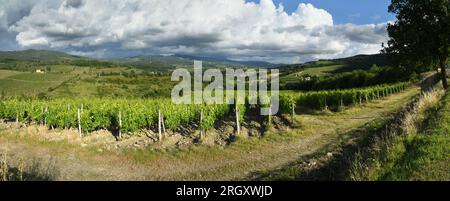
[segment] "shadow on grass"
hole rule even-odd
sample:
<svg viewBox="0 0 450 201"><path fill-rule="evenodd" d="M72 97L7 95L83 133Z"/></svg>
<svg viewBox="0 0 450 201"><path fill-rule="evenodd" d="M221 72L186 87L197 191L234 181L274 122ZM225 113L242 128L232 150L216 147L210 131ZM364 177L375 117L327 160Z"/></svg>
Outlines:
<svg viewBox="0 0 450 201"><path fill-rule="evenodd" d="M9 165L8 166L7 161L3 161L0 165L0 181L52 181L57 179L59 175L59 171L56 167L54 159L49 162L44 164L39 159L33 159L31 163L26 165L21 161L17 166Z"/></svg>

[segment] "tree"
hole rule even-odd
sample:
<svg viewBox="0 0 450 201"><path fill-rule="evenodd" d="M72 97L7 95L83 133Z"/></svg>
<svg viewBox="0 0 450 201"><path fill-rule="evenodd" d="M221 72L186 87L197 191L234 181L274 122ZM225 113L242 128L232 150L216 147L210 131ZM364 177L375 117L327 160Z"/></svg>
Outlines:
<svg viewBox="0 0 450 201"><path fill-rule="evenodd" d="M389 7L389 12L396 14L397 19L394 24L389 24L387 29L390 37L387 48L385 47L384 52L394 55L402 60L401 63L409 66L413 68L417 68L425 66L432 66L438 64L441 69L443 86L447 89L448 85L446 77L446 70L450 49L450 11L449 0L392 0L391 4Z"/></svg>

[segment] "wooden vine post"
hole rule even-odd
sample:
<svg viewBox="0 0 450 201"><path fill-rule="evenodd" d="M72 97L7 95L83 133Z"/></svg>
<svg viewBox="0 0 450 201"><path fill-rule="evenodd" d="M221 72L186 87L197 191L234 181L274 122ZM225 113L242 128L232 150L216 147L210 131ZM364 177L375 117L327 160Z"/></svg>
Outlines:
<svg viewBox="0 0 450 201"><path fill-rule="evenodd" d="M295 104L296 103L292 102L292 123L294 123L295 115Z"/></svg>
<svg viewBox="0 0 450 201"><path fill-rule="evenodd" d="M236 127L237 135L240 135L240 126L239 111L238 105L236 102L235 106L236 120Z"/></svg>
<svg viewBox="0 0 450 201"><path fill-rule="evenodd" d="M120 110L118 115L119 125L118 131L119 135L119 139L123 138L122 137L121 129L122 127L122 114Z"/></svg>
<svg viewBox="0 0 450 201"><path fill-rule="evenodd" d="M158 110L158 138L161 142L162 138L162 124L161 120L162 122L161 115L161 110Z"/></svg>
<svg viewBox="0 0 450 201"><path fill-rule="evenodd" d="M82 133L81 120L81 110L79 107L78 112L78 130L80 137L82 137Z"/></svg>
<svg viewBox="0 0 450 201"><path fill-rule="evenodd" d="M200 138L204 138L205 137L205 133L202 127L203 117L203 108L200 113L200 121L199 125L200 129Z"/></svg>
<svg viewBox="0 0 450 201"><path fill-rule="evenodd" d="M69 114L68 116L70 110L70 106L71 105L67 104L67 109L64 121L64 129L68 129L70 126L68 124L68 118Z"/></svg>
<svg viewBox="0 0 450 201"><path fill-rule="evenodd" d="M47 126L46 121L47 120L48 106L46 106L44 112L45 116L44 117L44 126Z"/></svg>
<svg viewBox="0 0 450 201"><path fill-rule="evenodd" d="M19 124L19 110L18 108L16 115L16 124Z"/></svg>
<svg viewBox="0 0 450 201"><path fill-rule="evenodd" d="M44 117L41 117L40 123L42 127L44 124ZM44 114L44 108L45 107L41 106L41 113Z"/></svg>

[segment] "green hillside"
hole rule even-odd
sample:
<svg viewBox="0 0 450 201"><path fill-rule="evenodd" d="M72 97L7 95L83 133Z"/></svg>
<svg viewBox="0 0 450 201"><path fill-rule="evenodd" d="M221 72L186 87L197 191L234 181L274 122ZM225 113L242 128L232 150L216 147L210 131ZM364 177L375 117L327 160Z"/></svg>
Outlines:
<svg viewBox="0 0 450 201"><path fill-rule="evenodd" d="M17 61L34 61L39 62L44 61L60 61L69 60L86 59L86 58L78 56L70 55L62 52L43 50L37 50L29 49L31 50L17 51L9 51L1 52L0 50L0 62Z"/></svg>
<svg viewBox="0 0 450 201"><path fill-rule="evenodd" d="M312 75L335 74L336 73L349 72L355 70L361 69L366 70L371 68L375 64L379 66L384 66L388 64L388 59L386 55L378 54L373 55L359 55L351 57L345 58L334 59L326 60L321 60L300 64L285 65L279 67L285 76L293 73L297 73L301 71L308 71L312 72Z"/></svg>

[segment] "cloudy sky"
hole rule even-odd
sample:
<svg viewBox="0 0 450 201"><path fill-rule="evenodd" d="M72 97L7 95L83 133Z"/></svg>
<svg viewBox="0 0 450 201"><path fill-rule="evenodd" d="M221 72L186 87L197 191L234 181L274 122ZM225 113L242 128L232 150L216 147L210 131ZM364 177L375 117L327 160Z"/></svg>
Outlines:
<svg viewBox="0 0 450 201"><path fill-rule="evenodd" d="M122 57L143 54L187 54L209 56L223 56L237 60L258 60L279 63L290 63L303 62L318 59L344 57L359 54L377 53L381 48L381 43L387 40L386 23L395 18L387 13L388 0L340 0L336 1L326 0L0 0L0 50L45 49L57 50L79 55L95 57Z"/></svg>

